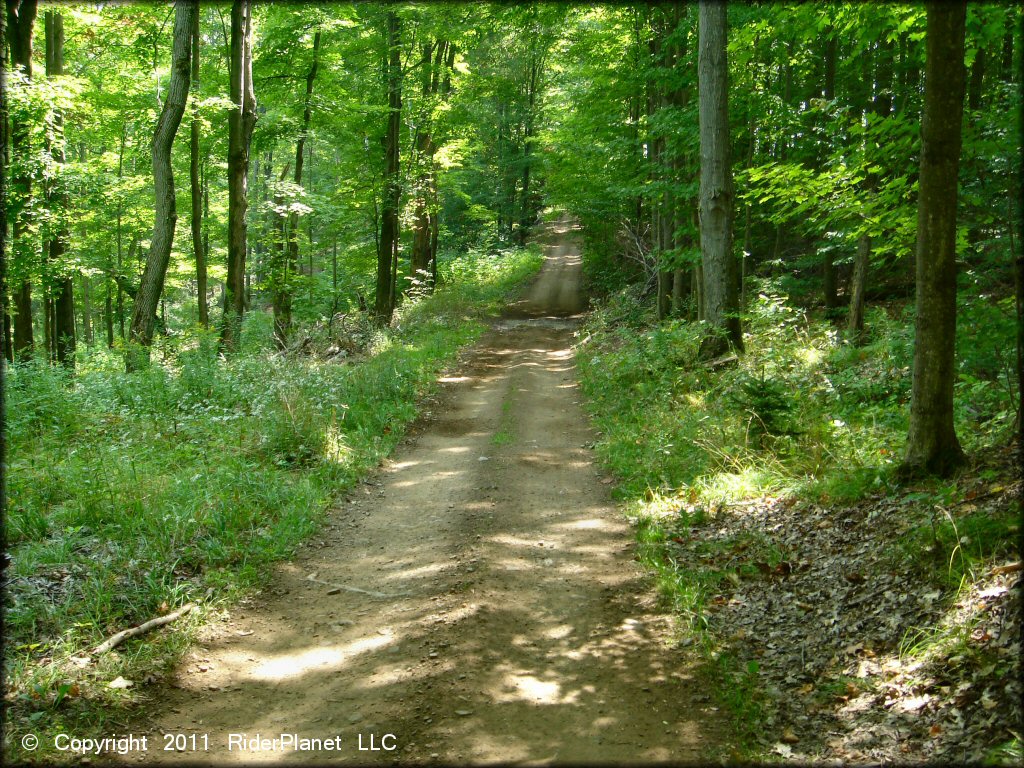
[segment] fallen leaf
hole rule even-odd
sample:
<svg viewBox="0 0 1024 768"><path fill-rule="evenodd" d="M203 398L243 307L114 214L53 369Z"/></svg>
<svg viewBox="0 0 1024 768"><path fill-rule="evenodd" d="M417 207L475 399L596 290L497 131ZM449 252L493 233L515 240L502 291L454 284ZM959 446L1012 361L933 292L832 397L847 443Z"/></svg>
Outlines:
<svg viewBox="0 0 1024 768"><path fill-rule="evenodd" d="M113 689L126 689L131 687L135 684L133 682L124 678L124 677L119 676L108 683L106 687Z"/></svg>
<svg viewBox="0 0 1024 768"><path fill-rule="evenodd" d="M794 744L799 742L799 738L791 728L786 728L783 732L781 737L781 741L786 744Z"/></svg>

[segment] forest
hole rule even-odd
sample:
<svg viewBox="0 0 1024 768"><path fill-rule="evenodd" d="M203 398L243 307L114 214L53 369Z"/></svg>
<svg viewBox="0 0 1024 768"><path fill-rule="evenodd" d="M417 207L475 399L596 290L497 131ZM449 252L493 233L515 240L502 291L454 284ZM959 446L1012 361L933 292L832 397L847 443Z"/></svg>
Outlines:
<svg viewBox="0 0 1024 768"><path fill-rule="evenodd" d="M783 762L1019 764L1024 758L1020 652L1024 431L1024 269L1021 124L1022 10L1018 3L434 2L72 2L4 0L0 94L0 508L2 515L3 759L26 764L237 759L228 749L288 732L308 739L289 759L392 763ZM130 733L149 737L148 746L115 746Z"/></svg>

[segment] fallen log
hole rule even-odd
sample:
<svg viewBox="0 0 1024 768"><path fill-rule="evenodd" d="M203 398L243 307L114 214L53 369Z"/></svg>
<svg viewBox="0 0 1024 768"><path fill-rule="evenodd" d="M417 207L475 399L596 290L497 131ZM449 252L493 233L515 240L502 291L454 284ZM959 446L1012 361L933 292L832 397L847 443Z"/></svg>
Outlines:
<svg viewBox="0 0 1024 768"><path fill-rule="evenodd" d="M148 621L135 627L118 632L92 650L93 654L98 655L113 649L127 639L143 634L155 628L172 622L191 611L195 607L195 603L188 603L175 611Z"/></svg>

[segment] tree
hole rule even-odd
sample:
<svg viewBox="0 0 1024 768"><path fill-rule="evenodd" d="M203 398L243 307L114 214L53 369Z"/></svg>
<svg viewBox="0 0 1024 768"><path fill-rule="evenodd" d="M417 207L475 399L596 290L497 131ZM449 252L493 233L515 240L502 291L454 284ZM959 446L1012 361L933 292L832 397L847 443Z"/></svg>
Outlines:
<svg viewBox="0 0 1024 768"><path fill-rule="evenodd" d="M73 275L62 269L69 234L67 224L68 200L64 179L58 178L56 183L57 187L50 195L51 207L56 208L56 227L49 237L47 258L58 272L57 291L55 299L53 333L57 360L66 367L73 368L76 342L75 323L74 282ZM50 9L45 16L46 58L46 73L48 78L63 76L64 31L62 13ZM56 141L51 150L52 161L59 167L64 165L66 160L65 140L62 135L56 137ZM59 130L62 126L62 118L58 111L54 118L55 127Z"/></svg>
<svg viewBox="0 0 1024 768"><path fill-rule="evenodd" d="M908 443L903 466L908 473L922 472L947 476L965 460L954 429L953 402L955 377L956 293L956 226L958 173L961 150L965 75L964 58L966 3L931 2L927 7L925 101L921 130L922 148L921 152L915 269L916 283L915 341L912 394Z"/></svg>
<svg viewBox="0 0 1024 768"><path fill-rule="evenodd" d="M5 353L8 345L7 306L7 219L7 178L9 153L7 91L7 63L2 51L6 51L7 39L6 14L0 12L0 311L3 315L4 321L0 326L0 515L7 516L6 500L7 449L6 406L5 386L7 358ZM6 525L0 532L0 547L7 553Z"/></svg>
<svg viewBox="0 0 1024 768"><path fill-rule="evenodd" d="M275 335L278 346L282 349L286 349L292 321L293 281L298 269L299 229L299 213L297 203L289 206L287 221L287 255L278 266L273 280L274 286L274 299L273 304ZM297 189L301 185L304 165L306 139L309 131L312 113L312 95L319 64L319 57L322 31L316 30L312 48L312 62L306 77L305 97L301 131L296 142L295 157L294 184ZM280 214L282 225L285 217L283 210ZM286 245L281 242L281 249Z"/></svg>
<svg viewBox="0 0 1024 768"><path fill-rule="evenodd" d="M233 105L229 113L228 186L228 258L222 343L227 350L234 350L238 345L245 306L245 272L247 237L246 213L248 206L248 189L247 184L251 141L256 119L256 105L252 77L252 8L249 0L234 0L231 13L230 70L230 96Z"/></svg>
<svg viewBox="0 0 1024 768"><path fill-rule="evenodd" d="M399 150L402 102L401 91L400 21L395 11L389 10L386 19L384 66L386 73L388 100L388 116L386 133L384 138L385 158L384 186L381 215L380 239L378 247L375 298L373 313L376 322L382 325L390 323L395 305L395 288L399 243L399 211L401 192L401 180L399 174Z"/></svg>
<svg viewBox="0 0 1024 768"><path fill-rule="evenodd" d="M203 239L202 222L203 208L202 187L200 181L200 121L199 110L200 60L200 18L198 0L197 1L192 30L191 71L191 85L193 96L193 110L190 129L190 154L191 232L196 272L198 315L198 321L204 327L208 327L209 321L207 295L207 256ZM112 326L108 326L108 336L112 336Z"/></svg>
<svg viewBox="0 0 1024 768"><path fill-rule="evenodd" d="M6 0L8 38L12 67L21 70L26 81L30 81L32 76L32 49L33 29L37 11L37 0ZM34 344L32 322L32 288L27 255L21 261L21 276L14 294L14 316L13 353L23 359L31 356ZM31 202L32 182L26 163L18 163L18 171L12 179L12 184L16 197L12 226L12 242L15 252L24 248L28 230L28 219ZM19 121L12 121L10 141L12 153L24 157L28 152L30 127Z"/></svg>
<svg viewBox="0 0 1024 768"><path fill-rule="evenodd" d="M196 4L187 0L176 0L172 50L172 69L166 97L152 142L153 156L152 160L155 197L155 213L152 243L146 265L137 290L128 341L137 347L129 350L126 360L127 370L133 370L148 359L148 348L152 345L157 309L163 288L170 257L177 215L171 154L174 140L185 110L190 80L191 58L190 52Z"/></svg>
<svg viewBox="0 0 1024 768"><path fill-rule="evenodd" d="M728 111L727 15L725 2L702 0L699 7L698 60L700 147L700 198L699 209L701 252L703 263L703 305L710 332L701 345L701 355L713 357L725 351L730 345L742 351L742 333L738 311L735 261L732 254L733 188L730 160Z"/></svg>

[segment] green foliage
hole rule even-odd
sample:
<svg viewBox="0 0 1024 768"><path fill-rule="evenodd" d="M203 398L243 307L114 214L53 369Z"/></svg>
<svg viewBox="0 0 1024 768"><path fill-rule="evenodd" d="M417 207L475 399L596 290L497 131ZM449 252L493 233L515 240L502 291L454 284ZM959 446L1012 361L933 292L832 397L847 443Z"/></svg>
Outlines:
<svg viewBox="0 0 1024 768"><path fill-rule="evenodd" d="M167 340L146 369L125 375L119 354L94 350L82 359L74 380L63 369L32 361L9 368L10 462L8 529L11 580L4 594L7 647L22 649L4 658L12 722L36 730L97 717L93 704L117 706L131 699L102 685L117 675L140 679L183 648L177 632L143 643L144 652L127 651L86 670L71 670L59 661L94 645L112 633L191 600L208 608L266 579L270 562L286 557L317 528L329 504L391 451L416 413L416 405L460 347L478 337L486 317L539 268L541 260L536 249L506 251L498 258L475 256L452 268L446 286L430 297L401 307L394 329L381 331L365 354L342 363L276 354L257 342L227 361L217 355L216 334L199 329ZM252 312L243 335L263 339L270 335L261 312ZM68 679L81 686L81 695L69 696Z"/></svg>

